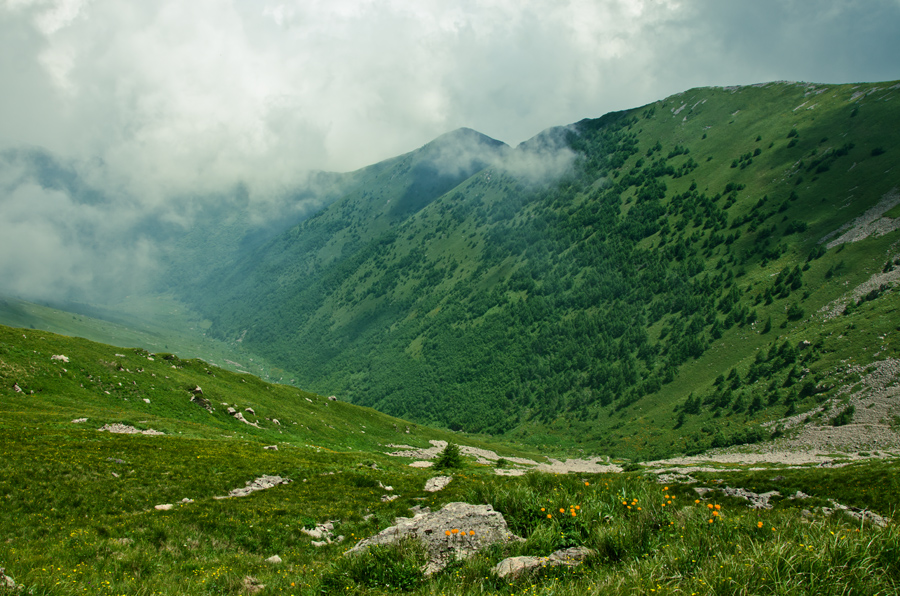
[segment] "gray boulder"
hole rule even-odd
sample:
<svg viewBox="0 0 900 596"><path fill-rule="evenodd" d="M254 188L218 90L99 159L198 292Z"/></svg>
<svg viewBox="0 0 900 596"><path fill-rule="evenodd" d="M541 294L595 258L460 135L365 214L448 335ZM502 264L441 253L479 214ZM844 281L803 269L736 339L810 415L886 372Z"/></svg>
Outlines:
<svg viewBox="0 0 900 596"><path fill-rule="evenodd" d="M451 562L468 558L487 546L498 543L502 544L524 540L510 532L503 516L489 505L478 505L456 502L447 504L439 511L418 514L411 518L397 518L396 524L367 539L362 540L344 555L350 556L363 553L371 546L394 544L406 538L417 539L425 545L429 554L429 561L424 570L427 576L441 570Z"/></svg>
<svg viewBox="0 0 900 596"><path fill-rule="evenodd" d="M0 566L0 588L7 588L13 590L22 590L21 586L17 586L17 585L13 578L6 575L6 570Z"/></svg>
<svg viewBox="0 0 900 596"><path fill-rule="evenodd" d="M251 481L247 482L245 487L234 489L230 491L228 497L241 497L246 496L256 491L269 489L279 485L291 482L292 480L278 476L263 475Z"/></svg>
<svg viewBox="0 0 900 596"><path fill-rule="evenodd" d="M540 568L562 566L574 567L583 563L584 559L593 554L594 551L585 547L574 547L569 549L559 550L546 557L532 557L528 556L512 557L503 560L495 566L494 571L500 578L514 578Z"/></svg>
<svg viewBox="0 0 900 596"><path fill-rule="evenodd" d="M436 492L441 490L447 486L452 480L452 477L448 476L437 476L429 479L426 483L424 489L427 492Z"/></svg>

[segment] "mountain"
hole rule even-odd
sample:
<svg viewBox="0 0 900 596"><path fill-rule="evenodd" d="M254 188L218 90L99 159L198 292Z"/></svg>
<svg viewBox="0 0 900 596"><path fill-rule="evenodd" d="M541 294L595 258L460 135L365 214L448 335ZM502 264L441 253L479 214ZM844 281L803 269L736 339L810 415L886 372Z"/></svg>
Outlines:
<svg viewBox="0 0 900 596"><path fill-rule="evenodd" d="M373 166L359 186L308 219L243 254L233 265L181 295L214 322L209 333L260 354L295 374L298 385L402 417L461 430L515 436L539 444L575 444L619 454L648 456L763 439L776 427L762 425L801 412L819 412L858 371L838 367L843 363L863 365L896 356L895 342L884 339L897 332L894 288L900 178L899 83L828 85L780 82L743 87L693 89L644 106L552 129L512 150L469 129L449 134L412 153Z"/></svg>

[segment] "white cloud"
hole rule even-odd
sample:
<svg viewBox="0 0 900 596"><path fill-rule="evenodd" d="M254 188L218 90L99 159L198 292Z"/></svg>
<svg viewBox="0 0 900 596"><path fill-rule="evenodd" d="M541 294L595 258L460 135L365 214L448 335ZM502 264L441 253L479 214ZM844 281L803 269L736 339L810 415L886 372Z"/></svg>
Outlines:
<svg viewBox="0 0 900 596"><path fill-rule="evenodd" d="M780 78L836 82L899 78L900 2L889 0L845 1L761 0L752 4L705 0L416 0L213 0L130 2L107 0L0 0L0 77L5 83L0 99L0 149L37 145L78 166L81 177L119 202L120 213L137 212L173 221L190 220L182 202L185 195L209 195L243 184L254 201L274 200L313 169L350 170L413 149L452 129L467 126L514 145L549 127L643 104L693 86L751 83ZM76 203L72 217L87 220L92 214ZM0 201L25 200L8 192Z"/></svg>

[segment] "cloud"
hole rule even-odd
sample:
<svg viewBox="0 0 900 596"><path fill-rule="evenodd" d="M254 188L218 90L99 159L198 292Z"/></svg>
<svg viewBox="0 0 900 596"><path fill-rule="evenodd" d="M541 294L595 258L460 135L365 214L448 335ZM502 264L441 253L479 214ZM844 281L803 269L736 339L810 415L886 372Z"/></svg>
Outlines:
<svg viewBox="0 0 900 596"><path fill-rule="evenodd" d="M188 227L199 197L229 196L240 187L251 203L276 214L315 169L347 171L411 150L448 131L467 126L513 146L547 128L641 105L694 86L744 84L784 78L833 83L900 78L900 3L896 0L819 0L761 0L752 4L702 0L430 0L215 0L132 2L105 0L0 0L0 78L5 84L0 99L0 150L40 147L77 170L77 177L108 200L104 214L71 198L68 204L48 189L39 199L36 186L9 189L0 201L7 213L13 202L27 205L33 228L48 236L43 255L56 254L61 246L97 256L95 235L80 236L64 222L48 224L39 205L55 204L74 221L89 222L114 212L122 225L153 220ZM83 272L73 263L70 286L100 277L97 270ZM10 280L26 275L8 262L7 252L0 266ZM121 237L125 251L149 251Z"/></svg>
<svg viewBox="0 0 900 596"><path fill-rule="evenodd" d="M166 190L210 184L216 177L244 178L266 191L265 179L290 179L291 172L306 169L350 170L406 151L464 125L514 145L547 128L648 102L691 85L748 83L775 78L854 80L854 73L900 77L893 59L900 6L895 0L871 0L864 9L843 0L820 1L814 6L795 0L737 4L703 0L553 0L460 2L418 1L203 0L121 4L110 0L6 0L2 23L17 57L3 64L3 74L17 82L12 97L26 123L1 125L19 133L12 137L67 153L101 154L107 161Z"/></svg>
<svg viewBox="0 0 900 596"><path fill-rule="evenodd" d="M140 287L145 276L156 268L153 252L153 243L144 235L135 233L140 226L136 218L145 219L150 215L123 202L110 203L66 183L64 171L56 180L46 178L41 182L35 180L33 168L7 154L0 162L0 217L4 230L0 238L0 280L5 291L20 295L82 300L103 295L121 297Z"/></svg>

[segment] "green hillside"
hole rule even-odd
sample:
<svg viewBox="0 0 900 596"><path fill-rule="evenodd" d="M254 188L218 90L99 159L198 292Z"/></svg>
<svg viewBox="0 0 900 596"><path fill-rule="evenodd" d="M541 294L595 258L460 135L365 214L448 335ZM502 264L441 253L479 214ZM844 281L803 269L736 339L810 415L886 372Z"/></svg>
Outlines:
<svg viewBox="0 0 900 596"><path fill-rule="evenodd" d="M842 381L834 366L849 359L862 364L896 355L895 342L880 338L896 333L898 320L892 277L874 287L847 316L826 320L818 311L892 265L898 255L896 225L900 153L900 84L886 83L835 86L789 83L694 89L639 108L549 131L440 194L389 206L388 200L422 182L402 163L393 164L370 188L347 196L253 252L190 299L213 323L209 333L258 353L295 374L298 386L329 392L394 415L456 429L520 436L537 444L578 443L615 454L648 455L761 439L759 423L810 408ZM567 155L575 157L562 177L539 177L528 164L564 163Z"/></svg>
<svg viewBox="0 0 900 596"><path fill-rule="evenodd" d="M31 329L0 328L0 594L70 595L375 594L630 594L646 592L697 593L799 593L803 594L894 593L900 579L900 536L894 523L883 526L848 515L864 510L868 520L896 513L900 476L894 459L863 461L835 468L775 467L758 472L696 468L678 481L634 473L529 474L510 478L466 456L462 468L439 471L453 480L439 493L423 490L435 471L408 467L409 458L386 457L390 441L426 447L428 439L455 437L373 411L169 354L105 345ZM396 517L460 502L491 505L523 541L482 548L477 555L426 577L423 551L414 541L376 548L357 556L342 556L351 546L395 524ZM573 546L590 549L583 566L542 569L516 578L498 576L493 569L508 556L541 556ZM757 492L776 490L771 510L751 510L741 498L693 490L698 486L742 486ZM266 475L272 487L243 496L228 496ZM100 430L117 423L163 434L119 434ZM466 443L518 456L518 451L466 439ZM332 528L327 540L306 533L327 523ZM853 509L830 515L834 499ZM448 548L464 540L446 529ZM239 410L248 424L227 413L227 406ZM791 496L799 490L807 494L799 506Z"/></svg>

